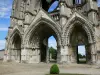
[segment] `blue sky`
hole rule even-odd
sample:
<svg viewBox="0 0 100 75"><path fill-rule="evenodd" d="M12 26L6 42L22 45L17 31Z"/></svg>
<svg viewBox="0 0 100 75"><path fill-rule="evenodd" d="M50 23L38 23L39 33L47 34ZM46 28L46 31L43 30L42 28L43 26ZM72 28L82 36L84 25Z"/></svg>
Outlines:
<svg viewBox="0 0 100 75"><path fill-rule="evenodd" d="M48 41L49 47L53 47L53 48L57 49L57 45L56 40L52 35L51 37L49 37Z"/></svg>
<svg viewBox="0 0 100 75"><path fill-rule="evenodd" d="M12 0L0 0L0 49L3 49L5 46L5 38L7 34L8 30L8 28L10 25L10 17L12 5Z"/></svg>
<svg viewBox="0 0 100 75"><path fill-rule="evenodd" d="M8 30L8 28L10 25L10 19L12 4L13 0L0 0L0 49L4 49L5 45L5 38L7 34ZM49 46L57 47L56 46L56 42L54 38L52 37L51 36L49 40L50 42ZM52 5L49 10L50 11L54 10L51 8L54 8L54 5ZM98 6L100 6L100 0L98 0ZM55 5L58 3L54 3ZM82 47L81 49L83 49Z"/></svg>

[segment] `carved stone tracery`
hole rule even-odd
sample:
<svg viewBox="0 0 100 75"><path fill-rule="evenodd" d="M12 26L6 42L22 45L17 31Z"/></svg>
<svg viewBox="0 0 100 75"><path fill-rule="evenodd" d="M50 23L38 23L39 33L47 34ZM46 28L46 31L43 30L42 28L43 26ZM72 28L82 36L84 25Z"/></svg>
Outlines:
<svg viewBox="0 0 100 75"><path fill-rule="evenodd" d="M47 48L48 50L48 38L53 35L55 38L57 42L57 62L62 63L73 63L77 62L77 60L76 45L83 44L87 45L86 46L87 60L89 60L89 62L96 63L100 61L99 58L100 43L99 36L100 29L98 23L98 19L96 16L98 11L97 9L96 2L92 1L85 2L85 0L82 0L83 4L79 5L80 4L73 4L73 0L57 0L59 2L57 8L53 11L51 13L47 13L47 11L51 4L56 1L56 0L52 1L48 4L45 4L46 1L42 0L14 0L12 11L11 20L11 25L9 28L7 39L7 43L6 48L8 52L7 57L5 60L11 60L19 62L36 63L38 63L42 61L49 62L48 55L49 54ZM20 51L19 49L18 44L19 42L20 46ZM17 40L16 37L18 38L20 42L16 41ZM87 8L85 7L88 6ZM76 31L74 30L77 29ZM74 42L72 41L75 40ZM15 47L16 44L16 49ZM85 12L85 16L84 14ZM75 43L75 47L74 45Z"/></svg>

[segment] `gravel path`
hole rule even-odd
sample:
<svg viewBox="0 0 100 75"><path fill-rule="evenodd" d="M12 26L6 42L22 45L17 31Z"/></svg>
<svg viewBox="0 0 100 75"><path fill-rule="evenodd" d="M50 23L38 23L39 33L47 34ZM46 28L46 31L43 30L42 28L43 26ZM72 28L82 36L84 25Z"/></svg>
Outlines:
<svg viewBox="0 0 100 75"><path fill-rule="evenodd" d="M0 75L44 75L48 73L49 73L49 69L52 64L38 63L40 64L29 64L19 63L5 62L0 61ZM62 64L64 65L58 65L60 69L60 72L63 73L74 73L85 74L100 75L100 68L96 67L98 66L84 65L81 64L79 65L76 64L70 65L65 64L67 65Z"/></svg>

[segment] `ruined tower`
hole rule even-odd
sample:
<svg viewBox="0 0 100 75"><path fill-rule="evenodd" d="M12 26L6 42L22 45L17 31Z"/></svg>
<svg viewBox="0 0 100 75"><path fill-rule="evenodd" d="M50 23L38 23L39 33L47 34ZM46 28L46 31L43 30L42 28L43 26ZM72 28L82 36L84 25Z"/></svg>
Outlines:
<svg viewBox="0 0 100 75"><path fill-rule="evenodd" d="M7 54L4 59L5 61L8 60L19 62L34 63L46 62L49 63L49 59L48 42L48 38L53 35L55 38L57 42L57 62L60 63L76 63L78 62L77 57L78 59L77 48L80 45L85 45L86 51L86 62L95 64L100 63L100 29L99 16L98 18L99 13L97 4L97 0L15 0L13 2L11 20L11 24L9 28L8 34L6 40L6 46L5 51L6 49ZM56 1L58 2L58 4L54 10L49 12L48 12L50 5L55 2Z"/></svg>

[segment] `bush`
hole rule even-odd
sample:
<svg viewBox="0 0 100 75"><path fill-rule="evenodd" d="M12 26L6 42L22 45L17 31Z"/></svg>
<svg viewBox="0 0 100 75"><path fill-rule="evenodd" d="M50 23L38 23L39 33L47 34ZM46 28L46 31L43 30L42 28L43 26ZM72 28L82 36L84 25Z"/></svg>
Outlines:
<svg viewBox="0 0 100 75"><path fill-rule="evenodd" d="M50 74L59 74L59 69L57 65L58 64L55 64L51 66L50 70Z"/></svg>

